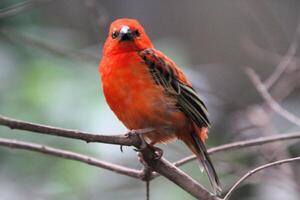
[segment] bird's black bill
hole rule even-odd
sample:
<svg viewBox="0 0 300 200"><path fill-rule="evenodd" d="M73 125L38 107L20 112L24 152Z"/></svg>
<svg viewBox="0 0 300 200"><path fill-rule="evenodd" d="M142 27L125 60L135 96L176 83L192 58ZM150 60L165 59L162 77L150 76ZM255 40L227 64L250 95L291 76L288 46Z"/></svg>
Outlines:
<svg viewBox="0 0 300 200"><path fill-rule="evenodd" d="M136 36L137 36L136 31L132 30L127 26L123 26L120 31L119 38L120 41L133 41Z"/></svg>

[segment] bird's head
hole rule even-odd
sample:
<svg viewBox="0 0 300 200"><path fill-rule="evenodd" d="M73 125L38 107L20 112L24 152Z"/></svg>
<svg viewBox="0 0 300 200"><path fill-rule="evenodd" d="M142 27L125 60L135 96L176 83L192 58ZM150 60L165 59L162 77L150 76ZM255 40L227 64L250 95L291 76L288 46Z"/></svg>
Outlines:
<svg viewBox="0 0 300 200"><path fill-rule="evenodd" d="M147 48L152 48L153 46L150 40L145 32L143 28L137 20L131 19L127 19L123 18L125 19L118 19L111 23L109 33L104 46L104 51L103 53L107 55L110 54L115 54L128 52L137 51L143 50Z"/></svg>

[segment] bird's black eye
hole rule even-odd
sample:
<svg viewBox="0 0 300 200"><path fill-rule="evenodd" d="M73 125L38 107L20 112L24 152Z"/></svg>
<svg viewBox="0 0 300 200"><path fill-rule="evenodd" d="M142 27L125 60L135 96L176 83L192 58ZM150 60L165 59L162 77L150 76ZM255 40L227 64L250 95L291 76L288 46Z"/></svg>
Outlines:
<svg viewBox="0 0 300 200"><path fill-rule="evenodd" d="M111 37L114 39L118 37L119 33L118 31L113 31Z"/></svg>
<svg viewBox="0 0 300 200"><path fill-rule="evenodd" d="M135 30L134 33L135 36L139 37L140 36L140 32L137 30Z"/></svg>

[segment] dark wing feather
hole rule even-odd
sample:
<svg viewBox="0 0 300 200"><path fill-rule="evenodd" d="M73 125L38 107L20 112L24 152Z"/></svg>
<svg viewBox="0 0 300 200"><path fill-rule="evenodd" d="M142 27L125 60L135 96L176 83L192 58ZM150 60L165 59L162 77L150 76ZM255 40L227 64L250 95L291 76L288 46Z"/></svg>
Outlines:
<svg viewBox="0 0 300 200"><path fill-rule="evenodd" d="M147 49L140 52L140 55L149 68L149 70L155 83L163 87L166 94L173 97L177 100L177 107L189 117L192 119L195 124L199 127L209 127L210 123L207 116L208 114L207 109L203 102L197 95L195 91L187 81L183 74L175 67L170 66L175 65L171 60L164 56L158 51L153 49ZM202 163L208 175L210 181L214 189L215 193L219 194L221 190L219 179L207 153L206 149L203 142L195 133L191 133L192 139L194 142L194 144L197 148L197 157Z"/></svg>
<svg viewBox="0 0 300 200"><path fill-rule="evenodd" d="M198 127L209 127L210 123L207 116L208 114L207 109L203 102L197 95L195 91L191 86L186 83L182 82L179 78L178 71L173 71L175 70L169 65L173 63L166 57L162 57L161 53L153 49L147 49L140 52L141 57L148 66L151 74L156 84L160 85L164 88L167 95L174 96L177 100L177 104L178 108L184 112L188 116L193 120Z"/></svg>

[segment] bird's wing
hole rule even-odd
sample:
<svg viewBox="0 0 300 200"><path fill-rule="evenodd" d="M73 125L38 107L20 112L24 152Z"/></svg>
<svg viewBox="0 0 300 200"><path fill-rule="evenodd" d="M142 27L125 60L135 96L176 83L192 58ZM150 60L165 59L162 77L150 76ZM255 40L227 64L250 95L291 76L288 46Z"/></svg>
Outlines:
<svg viewBox="0 0 300 200"><path fill-rule="evenodd" d="M151 74L156 84L164 88L166 95L170 96L176 99L177 107L189 117L190 117L197 126L201 128L204 127L209 127L210 123L207 116L208 114L207 109L203 102L197 95L195 91L184 75L179 69L174 62L160 52L154 49L146 49L139 53L141 57L145 63L148 67ZM208 154L203 142L195 132L191 134L193 142L197 152L194 152L203 165L207 173L212 186L213 186L215 193L219 194L221 190L220 182Z"/></svg>
<svg viewBox="0 0 300 200"><path fill-rule="evenodd" d="M193 88L184 75L176 65L175 63L165 56L160 52L154 49L147 49L138 53L149 68L149 70L156 84L157 84L163 87L166 94L172 96L176 98L177 105L179 109L183 111L187 116L189 116L198 127L209 127L210 123L207 116L208 114L207 109L202 100L198 96Z"/></svg>

